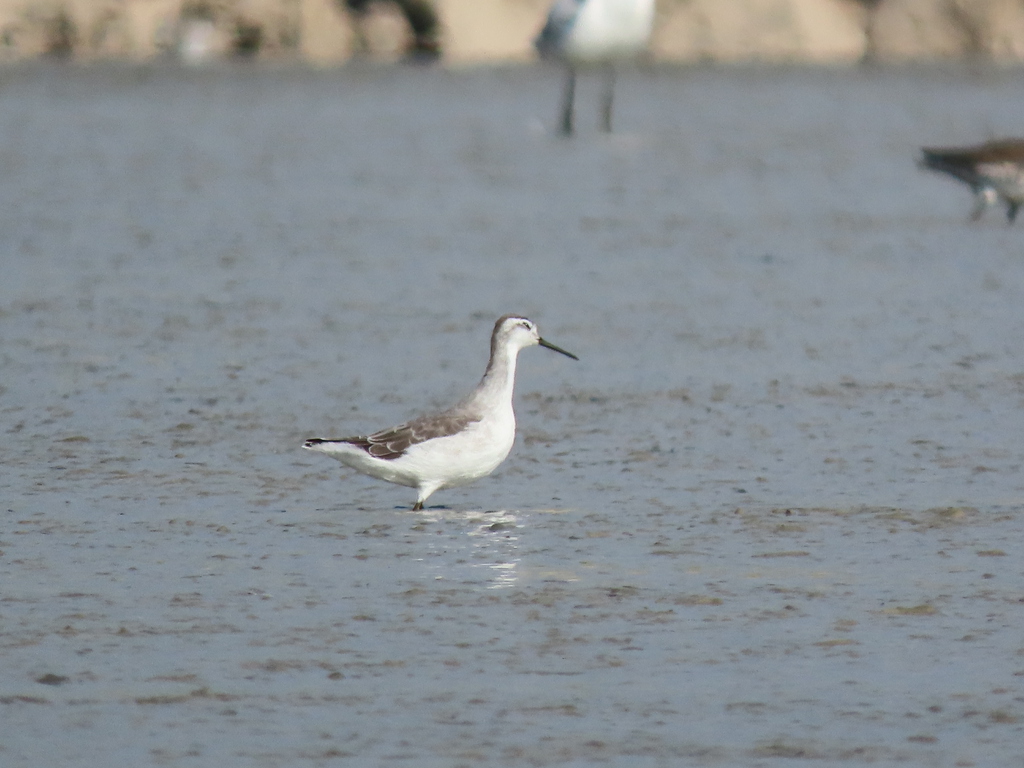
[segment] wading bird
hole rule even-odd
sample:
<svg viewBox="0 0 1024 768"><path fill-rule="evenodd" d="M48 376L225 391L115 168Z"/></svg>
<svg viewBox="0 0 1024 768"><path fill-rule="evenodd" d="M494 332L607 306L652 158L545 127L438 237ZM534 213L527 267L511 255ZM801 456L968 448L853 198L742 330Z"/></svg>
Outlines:
<svg viewBox="0 0 1024 768"><path fill-rule="evenodd" d="M600 115L600 128L607 133L611 131L616 62L636 56L647 47L653 25L655 0L556 0L550 11L545 25L534 42L541 58L553 58L565 62L566 72L560 118L560 132L567 136L574 132L574 107L577 70L581 67L595 65L605 70L605 76Z"/></svg>
<svg viewBox="0 0 1024 768"><path fill-rule="evenodd" d="M576 360L576 356L544 340L533 322L518 315L505 315L497 320L492 333L489 360L483 377L472 393L452 408L436 414L422 416L406 423L368 435L334 439L312 438L305 441L303 448L323 453L364 474L393 483L417 489L418 495L413 510L421 510L428 497L439 489L464 485L489 474L503 462L513 446L516 425L512 402L518 353L528 346L541 345Z"/></svg>
<svg viewBox="0 0 1024 768"><path fill-rule="evenodd" d="M967 184L975 194L976 202L971 214L971 220L978 220L987 209L1002 200L1006 206L1008 220L1012 224L1024 200L1024 139L994 139L978 146L959 148L923 148L921 164L924 168L946 173Z"/></svg>

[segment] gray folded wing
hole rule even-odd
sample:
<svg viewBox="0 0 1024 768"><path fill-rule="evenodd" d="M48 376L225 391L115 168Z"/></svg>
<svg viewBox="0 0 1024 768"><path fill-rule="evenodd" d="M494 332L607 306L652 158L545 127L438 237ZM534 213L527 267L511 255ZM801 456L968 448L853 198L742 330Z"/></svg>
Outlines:
<svg viewBox="0 0 1024 768"><path fill-rule="evenodd" d="M445 413L421 417L406 423L366 436L343 438L339 442L345 442L361 448L374 457L387 460L396 459L412 446L429 440L453 435L463 430L470 424L480 420L479 416L475 416L465 413Z"/></svg>

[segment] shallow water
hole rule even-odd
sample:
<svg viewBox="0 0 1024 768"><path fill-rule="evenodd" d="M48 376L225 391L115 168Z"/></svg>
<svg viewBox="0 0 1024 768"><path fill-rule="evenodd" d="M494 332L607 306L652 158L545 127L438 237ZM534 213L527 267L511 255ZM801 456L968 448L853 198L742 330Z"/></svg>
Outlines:
<svg viewBox="0 0 1024 768"><path fill-rule="evenodd" d="M5 262L0 299L3 524L0 528L0 762L6 765L330 765L354 758L371 765L803 765L807 762L1019 767L1024 721L1024 575L1020 555L1024 521L1024 236L995 213L968 226L969 191L914 167L916 148L1021 133L1024 87L1018 71L663 69L622 74L615 136L595 132L597 83L580 85L580 135L570 142L551 136L560 78L554 70L279 69L57 68L33 64L0 73L0 245ZM299 447L303 438L381 428L464 395L482 372L493 319L507 311L526 313L581 362L531 348L520 356L517 447L492 478L434 495L425 514L410 513L413 491L361 477Z"/></svg>

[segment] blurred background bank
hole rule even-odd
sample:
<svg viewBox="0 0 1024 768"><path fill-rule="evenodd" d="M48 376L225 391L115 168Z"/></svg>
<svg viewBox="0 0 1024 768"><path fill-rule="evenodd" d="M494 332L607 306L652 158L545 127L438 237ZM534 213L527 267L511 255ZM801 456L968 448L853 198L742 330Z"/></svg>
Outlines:
<svg viewBox="0 0 1024 768"><path fill-rule="evenodd" d="M85 61L100 59L144 60L164 56L196 62L232 57L299 60L322 66L333 66L357 57L386 61L442 62L463 65L525 61L535 58L532 41L544 21L551 0L0 0L0 60L12 61L50 55ZM1014 63L1024 60L1024 0L659 0L651 56L661 61L854 63L867 60L891 62L961 59Z"/></svg>

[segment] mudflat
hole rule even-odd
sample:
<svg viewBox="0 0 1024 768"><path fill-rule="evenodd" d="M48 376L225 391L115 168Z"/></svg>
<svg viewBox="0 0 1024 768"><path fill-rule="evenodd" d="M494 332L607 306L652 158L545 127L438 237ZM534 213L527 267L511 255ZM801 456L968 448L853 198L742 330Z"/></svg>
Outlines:
<svg viewBox="0 0 1024 768"><path fill-rule="evenodd" d="M968 190L914 168L920 145L969 143L1018 131L1024 86L1009 70L658 68L621 74L614 135L596 132L597 82L581 81L577 137L553 135L560 76L547 67L450 71L357 66L323 72L291 67L56 66L32 63L0 72L0 409L4 438L0 443L0 761L6 766L215 765L648 766L853 764L1019 766L1024 704L1024 576L1020 556L1024 530L1024 231L993 214L972 226ZM581 362L529 349L519 357L516 448L492 477L435 495L424 513L411 513L411 491L363 477L300 449L304 437L361 434L455 402L482 374L495 317L522 312Z"/></svg>

